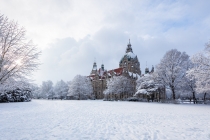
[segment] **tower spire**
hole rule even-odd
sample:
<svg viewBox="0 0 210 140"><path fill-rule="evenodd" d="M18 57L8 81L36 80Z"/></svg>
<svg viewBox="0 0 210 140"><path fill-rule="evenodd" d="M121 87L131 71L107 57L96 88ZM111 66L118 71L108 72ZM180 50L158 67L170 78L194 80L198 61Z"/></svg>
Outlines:
<svg viewBox="0 0 210 140"><path fill-rule="evenodd" d="M96 58L94 57L93 69L91 70L97 70Z"/></svg>
<svg viewBox="0 0 210 140"><path fill-rule="evenodd" d="M129 42L126 49L126 53L131 52L133 53L131 46L130 40L129 38Z"/></svg>

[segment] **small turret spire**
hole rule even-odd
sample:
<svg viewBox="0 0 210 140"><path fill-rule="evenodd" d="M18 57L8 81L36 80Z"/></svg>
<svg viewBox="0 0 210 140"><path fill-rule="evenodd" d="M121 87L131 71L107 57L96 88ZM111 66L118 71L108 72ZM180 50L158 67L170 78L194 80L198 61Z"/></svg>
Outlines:
<svg viewBox="0 0 210 140"><path fill-rule="evenodd" d="M133 53L131 46L130 40L129 38L129 42L126 49L126 53L131 52Z"/></svg>
<svg viewBox="0 0 210 140"><path fill-rule="evenodd" d="M97 70L97 65L95 60L94 59L93 68L92 70Z"/></svg>

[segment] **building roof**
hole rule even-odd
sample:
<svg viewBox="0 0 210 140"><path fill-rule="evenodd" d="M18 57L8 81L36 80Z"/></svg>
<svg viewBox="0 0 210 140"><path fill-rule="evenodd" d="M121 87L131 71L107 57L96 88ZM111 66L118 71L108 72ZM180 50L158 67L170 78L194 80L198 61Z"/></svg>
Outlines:
<svg viewBox="0 0 210 140"><path fill-rule="evenodd" d="M109 70L108 73L114 73L116 75L121 75L123 72L123 68L116 68L118 69Z"/></svg>

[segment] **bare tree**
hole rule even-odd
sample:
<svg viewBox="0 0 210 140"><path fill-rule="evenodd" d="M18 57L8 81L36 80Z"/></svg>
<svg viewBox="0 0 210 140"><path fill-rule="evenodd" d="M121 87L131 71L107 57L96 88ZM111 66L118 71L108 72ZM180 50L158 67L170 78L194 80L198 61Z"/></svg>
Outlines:
<svg viewBox="0 0 210 140"><path fill-rule="evenodd" d="M26 76L30 76L32 71L36 70L39 64L38 59L40 53L35 45L33 45L32 41L28 41L26 38L26 34L25 36L26 31L23 27L19 27L18 23L17 23L13 21L9 21L8 18L1 14L0 19L0 84L2 84L10 78L17 80L18 80L28 77Z"/></svg>
<svg viewBox="0 0 210 140"><path fill-rule="evenodd" d="M160 64L157 65L156 69L156 73L160 82L167 87L171 88L173 99L176 99L176 95L175 92L180 85L182 84L184 76L185 76L187 68L187 64L189 60L189 56L184 52L181 52L175 49L172 49L166 53L160 63Z"/></svg>

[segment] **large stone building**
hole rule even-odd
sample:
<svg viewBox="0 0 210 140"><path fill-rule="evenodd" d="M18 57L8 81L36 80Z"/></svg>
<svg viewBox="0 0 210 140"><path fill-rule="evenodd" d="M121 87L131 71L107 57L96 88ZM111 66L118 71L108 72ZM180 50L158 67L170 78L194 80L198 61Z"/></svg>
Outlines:
<svg viewBox="0 0 210 140"><path fill-rule="evenodd" d="M137 55L134 54L131 46L130 39L125 52L119 63L119 68L113 69L108 71L105 69L103 63L99 69L97 69L97 65L96 62L94 62L93 67L89 76L92 82L93 88L93 93L95 97L95 99L103 99L104 97L103 91L107 88L107 80L108 80L114 76L118 76L122 75L127 77L131 79L133 84L133 90L135 93L136 82L135 82L140 75L141 75L140 64ZM131 97L134 93L131 95L130 95Z"/></svg>

